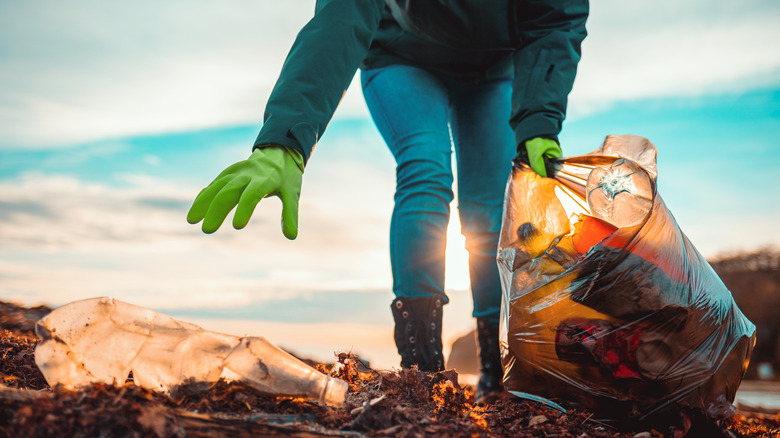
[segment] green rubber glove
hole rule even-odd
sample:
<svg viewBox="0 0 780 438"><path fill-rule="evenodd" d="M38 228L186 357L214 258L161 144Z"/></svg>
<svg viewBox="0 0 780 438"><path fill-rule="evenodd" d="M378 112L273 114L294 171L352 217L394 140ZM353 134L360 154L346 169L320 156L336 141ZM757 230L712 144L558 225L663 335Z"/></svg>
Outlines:
<svg viewBox="0 0 780 438"><path fill-rule="evenodd" d="M273 145L262 148L255 149L249 158L229 166L198 194L187 215L187 222L195 224L203 220L202 229L204 233L213 233L219 228L231 210L237 205L233 220L233 227L240 230L246 226L258 202L263 198L276 195L282 200L282 232L289 239L296 239L298 231L298 212L303 170L303 159L298 151L279 145Z"/></svg>
<svg viewBox="0 0 780 438"><path fill-rule="evenodd" d="M546 138L537 137L525 142L529 165L536 173L544 177L547 177L546 164L546 158L558 158L562 156L562 151L558 143L554 140Z"/></svg>

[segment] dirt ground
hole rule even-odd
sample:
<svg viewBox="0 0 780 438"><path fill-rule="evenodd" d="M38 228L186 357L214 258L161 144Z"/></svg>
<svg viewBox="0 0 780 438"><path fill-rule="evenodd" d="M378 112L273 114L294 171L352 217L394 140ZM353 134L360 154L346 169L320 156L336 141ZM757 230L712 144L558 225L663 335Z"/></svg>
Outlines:
<svg viewBox="0 0 780 438"><path fill-rule="evenodd" d="M538 403L507 396L488 404L474 403L472 388L459 384L456 372L426 373L413 370L378 371L367 368L354 356L344 353L336 355L332 364L311 363L315 368L348 382L350 387L345 406L330 408L300 399L268 396L242 384L220 382L208 388L195 384L185 385L168 395L140 388L129 381L119 385L96 384L77 390L50 388L34 363L34 322L50 310L45 307L28 309L0 301L0 437L212 437L216 436L373 437L504 437L631 437L642 438L672 436L673 431L665 425L632 424L610 425L597 421L587 412L575 411L561 412ZM780 415L754 413L717 421L707 420L693 413L694 424L686 436L717 437L780 437Z"/></svg>

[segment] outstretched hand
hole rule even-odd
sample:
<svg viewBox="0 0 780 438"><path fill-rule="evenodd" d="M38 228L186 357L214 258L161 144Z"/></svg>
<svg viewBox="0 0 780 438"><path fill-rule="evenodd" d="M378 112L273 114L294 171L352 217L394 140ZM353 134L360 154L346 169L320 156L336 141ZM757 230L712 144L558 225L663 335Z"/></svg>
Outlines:
<svg viewBox="0 0 780 438"><path fill-rule="evenodd" d="M304 165L300 153L292 149L279 145L272 145L255 149L249 158L229 166L198 194L187 215L187 222L195 224L203 220L202 229L205 233L213 233L220 227L231 210L236 207L233 222L234 229L242 229L247 225L256 206L262 198L273 196L279 197L282 202L282 232L289 239L296 239L298 231L298 211Z"/></svg>

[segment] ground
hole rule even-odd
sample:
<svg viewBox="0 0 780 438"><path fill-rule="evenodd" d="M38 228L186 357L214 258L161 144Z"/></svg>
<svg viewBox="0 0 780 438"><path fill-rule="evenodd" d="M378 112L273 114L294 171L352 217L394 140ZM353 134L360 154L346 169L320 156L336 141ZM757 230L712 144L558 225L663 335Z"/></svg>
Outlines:
<svg viewBox="0 0 780 438"><path fill-rule="evenodd" d="M333 364L311 363L314 367L348 382L350 387L346 403L341 408L330 408L300 399L268 396L239 383L219 382L207 388L194 384L183 385L171 394L163 394L140 388L129 381L119 385L97 384L77 390L49 386L34 363L34 350L37 340L34 334L34 322L50 310L44 307L28 309L0 301L0 437L93 437L144 437L285 436L308 437L350 436L359 437L461 437L658 437L671 436L671 430L660 425L623 424L620 428L597 421L587 412L571 411L564 413L538 403L507 396L488 404L474 403L472 388L458 384L456 372L427 373L414 370L375 371L365 367L356 357L346 353L335 355ZM739 413L732 418L716 421L697 417L687 436L720 437L780 437L780 415L744 415Z"/></svg>

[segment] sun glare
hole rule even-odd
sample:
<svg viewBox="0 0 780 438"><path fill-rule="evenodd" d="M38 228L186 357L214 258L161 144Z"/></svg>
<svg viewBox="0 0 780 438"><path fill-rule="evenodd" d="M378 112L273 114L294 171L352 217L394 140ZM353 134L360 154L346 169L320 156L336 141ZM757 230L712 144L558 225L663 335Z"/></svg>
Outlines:
<svg viewBox="0 0 780 438"><path fill-rule="evenodd" d="M570 189L562 185L557 185L554 190L564 209L570 218L574 215L581 214L586 214L590 216L591 212L585 200L580 197Z"/></svg>
<svg viewBox="0 0 780 438"><path fill-rule="evenodd" d="M457 214L452 214L447 231L447 240L445 272L445 288L452 290L466 290L470 288L470 280L468 266L468 253L465 248L465 237L460 233L461 227Z"/></svg>
<svg viewBox="0 0 780 438"><path fill-rule="evenodd" d="M465 248L465 239L461 232L461 225L455 207L453 211L447 231L447 240L445 272L445 288L448 290L466 290L470 289L470 279L468 267L468 253ZM555 188L557 195L569 217L580 213L590 214L590 210L585 202L578 196L569 189L563 186L559 186Z"/></svg>

